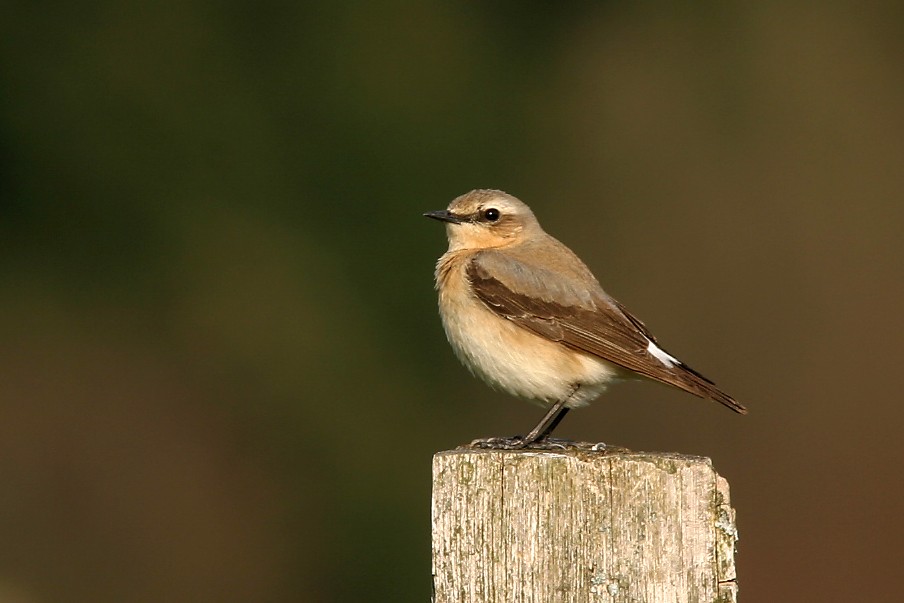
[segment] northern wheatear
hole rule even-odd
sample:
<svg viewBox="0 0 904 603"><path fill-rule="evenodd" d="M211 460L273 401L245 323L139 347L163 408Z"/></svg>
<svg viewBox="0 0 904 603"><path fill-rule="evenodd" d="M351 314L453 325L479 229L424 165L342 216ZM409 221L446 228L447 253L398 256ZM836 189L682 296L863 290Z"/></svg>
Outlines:
<svg viewBox="0 0 904 603"><path fill-rule="evenodd" d="M640 376L676 387L700 397L717 401L743 415L747 409L704 377L661 348L646 326L603 290L591 272L571 250L543 230L528 206L513 196L497 190L475 190L454 199L447 209L423 214L446 223L449 248L436 265L436 287L439 293L439 311L448 340L463 365L496 389L549 406L549 411L525 438L491 440L508 447L523 447L546 438L571 408L582 406L599 396L614 381Z"/></svg>

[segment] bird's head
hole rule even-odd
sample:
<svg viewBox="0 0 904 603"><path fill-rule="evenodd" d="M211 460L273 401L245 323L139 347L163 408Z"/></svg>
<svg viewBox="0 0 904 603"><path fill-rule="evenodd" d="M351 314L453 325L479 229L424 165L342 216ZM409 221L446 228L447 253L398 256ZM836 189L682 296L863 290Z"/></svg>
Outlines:
<svg viewBox="0 0 904 603"><path fill-rule="evenodd" d="M496 248L518 243L533 234L542 231L534 215L528 206L513 196L498 190L477 189L460 196L453 200L446 210L427 212L424 216L446 222L450 250L463 249L481 249Z"/></svg>

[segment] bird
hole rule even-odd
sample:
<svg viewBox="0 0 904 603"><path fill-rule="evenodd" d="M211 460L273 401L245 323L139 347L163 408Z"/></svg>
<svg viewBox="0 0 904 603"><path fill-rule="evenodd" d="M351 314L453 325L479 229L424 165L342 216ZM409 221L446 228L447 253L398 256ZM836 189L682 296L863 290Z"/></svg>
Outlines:
<svg viewBox="0 0 904 603"><path fill-rule="evenodd" d="M454 199L446 209L422 214L445 223L449 249L436 262L435 277L440 317L446 336L457 357L472 373L497 390L546 406L549 410L527 435L474 441L487 447L520 448L542 445L570 409L584 406L602 394L611 383L637 378L659 382L720 403L739 414L747 414L747 409L708 379L665 350L642 321L629 312L625 306L605 292L591 271L572 250L544 231L531 209L516 197L497 189L475 189Z"/></svg>

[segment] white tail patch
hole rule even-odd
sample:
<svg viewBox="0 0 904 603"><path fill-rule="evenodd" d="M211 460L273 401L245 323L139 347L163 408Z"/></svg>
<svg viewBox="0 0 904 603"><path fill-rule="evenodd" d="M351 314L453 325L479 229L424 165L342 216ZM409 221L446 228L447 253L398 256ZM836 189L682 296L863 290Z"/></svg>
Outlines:
<svg viewBox="0 0 904 603"><path fill-rule="evenodd" d="M670 368L674 367L677 364L681 364L679 360L675 358L657 346L653 341L649 341L647 348L647 352L656 358L665 365Z"/></svg>

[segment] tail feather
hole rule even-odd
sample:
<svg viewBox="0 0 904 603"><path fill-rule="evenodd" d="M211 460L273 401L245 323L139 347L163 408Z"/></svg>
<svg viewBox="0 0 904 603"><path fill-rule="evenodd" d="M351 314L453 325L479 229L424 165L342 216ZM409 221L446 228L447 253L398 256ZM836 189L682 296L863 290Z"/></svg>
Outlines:
<svg viewBox="0 0 904 603"><path fill-rule="evenodd" d="M714 383L693 369L681 363L676 367L682 369L680 373L680 387L686 391L702 398L711 399L720 403L732 410L742 415L748 413L747 408L732 397L718 388Z"/></svg>

